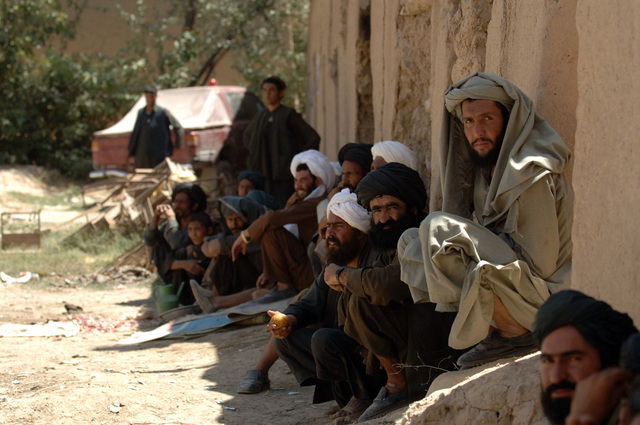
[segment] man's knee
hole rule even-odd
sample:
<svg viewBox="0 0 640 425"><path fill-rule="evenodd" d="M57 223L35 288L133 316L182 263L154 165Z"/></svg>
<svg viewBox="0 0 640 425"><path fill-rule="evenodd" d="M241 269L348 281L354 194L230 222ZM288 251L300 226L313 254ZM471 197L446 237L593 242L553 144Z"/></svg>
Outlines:
<svg viewBox="0 0 640 425"><path fill-rule="evenodd" d="M313 355L317 359L325 358L328 356L334 357L336 353L340 351L336 343L340 336L341 331L336 329L326 328L321 328L314 333L311 339L311 347Z"/></svg>

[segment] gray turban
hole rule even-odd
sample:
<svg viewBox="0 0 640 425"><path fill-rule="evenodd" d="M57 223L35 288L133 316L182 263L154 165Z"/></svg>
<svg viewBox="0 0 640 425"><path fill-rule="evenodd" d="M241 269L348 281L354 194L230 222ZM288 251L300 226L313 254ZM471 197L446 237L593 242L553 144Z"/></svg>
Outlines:
<svg viewBox="0 0 640 425"><path fill-rule="evenodd" d="M332 197L327 208L327 218L329 213L330 212L347 222L350 226L368 234L370 229L371 221L371 214L364 208L358 204L356 193L351 193L349 189L347 188L336 194Z"/></svg>
<svg viewBox="0 0 640 425"><path fill-rule="evenodd" d="M599 352L602 366L604 368L618 363L622 344L628 337L638 331L634 325L632 319L626 314L616 311L606 302L597 300L576 290L564 290L551 295L547 301L540 307L535 317L533 335L540 348L544 339L552 332L562 327L569 326L576 328L583 338Z"/></svg>
<svg viewBox="0 0 640 425"><path fill-rule="evenodd" d="M458 88L454 88L447 92L445 96L445 106L450 113L454 114L462 121L462 115L461 106L463 101L467 99L486 99L501 103L510 113L514 104L514 100L507 92L503 86L492 80L479 76L475 76L468 79L463 85Z"/></svg>
<svg viewBox="0 0 640 425"><path fill-rule="evenodd" d="M245 197L237 196L225 196L220 198L220 214L225 219L233 213L237 214L248 226L252 223L268 209L265 206Z"/></svg>

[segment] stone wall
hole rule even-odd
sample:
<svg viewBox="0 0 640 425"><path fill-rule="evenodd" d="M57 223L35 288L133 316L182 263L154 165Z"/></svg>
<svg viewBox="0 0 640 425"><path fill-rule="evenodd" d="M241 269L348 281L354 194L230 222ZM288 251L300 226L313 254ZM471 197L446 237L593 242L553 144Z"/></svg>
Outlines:
<svg viewBox="0 0 640 425"><path fill-rule="evenodd" d="M389 139L401 141L416 151L423 165L421 173L431 190L431 208L439 207L439 162L436 147L440 132L443 95L448 86L471 72L482 71L497 73L517 84L533 101L539 113L557 130L574 153L574 161L569 173L576 195L574 245L573 287L610 302L617 309L628 312L640 324L640 291L636 290L635 254L640 253L640 232L634 222L635 211L640 207L638 149L631 138L640 125L634 117L640 108L640 98L634 90L640 62L638 20L640 13L640 2L600 2L593 0L534 0L523 2L507 0L311 0L309 67L311 85L309 119L323 137L322 149L334 160L343 143L354 141L371 143ZM364 48L355 54L367 33L360 30L368 19L371 52L367 58ZM371 94L370 100L361 94L363 85ZM361 131L360 116L367 117L361 124L373 132ZM368 66L371 80L364 77Z"/></svg>

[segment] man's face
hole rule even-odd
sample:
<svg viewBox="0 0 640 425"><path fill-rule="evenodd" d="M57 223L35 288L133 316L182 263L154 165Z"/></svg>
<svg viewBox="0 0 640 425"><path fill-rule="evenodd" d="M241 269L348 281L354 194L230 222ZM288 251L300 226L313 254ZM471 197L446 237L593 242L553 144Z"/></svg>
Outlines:
<svg viewBox="0 0 640 425"><path fill-rule="evenodd" d="M385 164L387 163L384 159L384 158L380 156L376 156L373 160L371 166L371 171L373 171Z"/></svg>
<svg viewBox="0 0 640 425"><path fill-rule="evenodd" d="M294 180L294 189L296 194L299 199L303 199L307 196L317 187L316 182L311 174L309 170L301 170L296 172Z"/></svg>
<svg viewBox="0 0 640 425"><path fill-rule="evenodd" d="M227 226L233 235L237 234L245 228L246 224L235 212L225 218Z"/></svg>
<svg viewBox="0 0 640 425"><path fill-rule="evenodd" d="M195 209L196 205L192 205L191 200L187 194L180 192L175 195L173 202L173 209L178 220L190 217Z"/></svg>
<svg viewBox="0 0 640 425"><path fill-rule="evenodd" d="M198 246L202 244L204 240L204 238L210 234L210 229L204 226L198 221L191 221L188 225L188 234L190 238L194 245Z"/></svg>
<svg viewBox="0 0 640 425"><path fill-rule="evenodd" d="M372 213L372 219L373 225L369 235L370 240L374 245L384 249L395 249L402 233L407 229L418 225L417 212L416 210L409 211L405 202L395 197L388 195L382 195L371 200L369 205Z"/></svg>
<svg viewBox="0 0 640 425"><path fill-rule="evenodd" d="M284 96L284 91L279 91L277 87L274 83L264 83L262 86L262 96L263 100L267 106L275 106L279 105L281 101Z"/></svg>
<svg viewBox="0 0 640 425"><path fill-rule="evenodd" d="M362 168L359 163L348 160L343 161L341 168L342 170L342 187L347 188L351 191L349 192L354 192L357 185L364 176Z"/></svg>
<svg viewBox="0 0 640 425"><path fill-rule="evenodd" d="M474 161L481 166L490 166L495 165L501 147L506 125L501 110L498 106L495 101L483 99L471 101L465 100L462 105L462 119L464 127L464 132L471 149L470 152Z"/></svg>
<svg viewBox="0 0 640 425"><path fill-rule="evenodd" d="M153 106L154 108L156 101L156 99L157 93L145 92L145 96L147 108L149 109L153 109Z"/></svg>
<svg viewBox="0 0 640 425"><path fill-rule="evenodd" d="M357 257L360 251L362 239L364 234L351 227L346 221L329 211L328 219L326 225L326 230L325 237L327 245L327 262L339 265L346 265Z"/></svg>
<svg viewBox="0 0 640 425"><path fill-rule="evenodd" d="M250 191L254 190L256 188L255 187L251 181L247 179L242 179L238 184L238 189L237 187L238 195L239 196L241 196L246 197Z"/></svg>
<svg viewBox="0 0 640 425"><path fill-rule="evenodd" d="M564 421L570 410L570 406L576 383L588 376L602 369L600 357L598 350L586 341L574 326L564 326L548 334L542 342L540 371L542 384L542 403L545 414L552 424L564 424Z"/></svg>

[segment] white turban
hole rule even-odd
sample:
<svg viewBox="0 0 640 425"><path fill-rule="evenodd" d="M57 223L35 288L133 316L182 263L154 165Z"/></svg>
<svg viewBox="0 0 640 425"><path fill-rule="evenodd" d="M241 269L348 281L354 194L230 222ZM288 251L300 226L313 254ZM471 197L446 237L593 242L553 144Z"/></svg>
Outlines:
<svg viewBox="0 0 640 425"><path fill-rule="evenodd" d="M311 149L301 152L293 157L290 168L292 174L295 178L297 166L301 164L306 164L312 174L317 177L321 178L326 189L329 190L333 188L336 178L334 169L329 160L325 155L317 150Z"/></svg>
<svg viewBox="0 0 640 425"><path fill-rule="evenodd" d="M347 188L336 194L332 197L327 208L327 218L330 211L331 212L345 221L351 226L365 233L369 233L371 222L371 214L357 202L357 195L353 193Z"/></svg>
<svg viewBox="0 0 640 425"><path fill-rule="evenodd" d="M418 172L418 159L415 152L400 142L394 141L381 141L373 145L371 152L374 159L378 156L382 157L387 163L392 162L400 163Z"/></svg>

